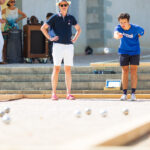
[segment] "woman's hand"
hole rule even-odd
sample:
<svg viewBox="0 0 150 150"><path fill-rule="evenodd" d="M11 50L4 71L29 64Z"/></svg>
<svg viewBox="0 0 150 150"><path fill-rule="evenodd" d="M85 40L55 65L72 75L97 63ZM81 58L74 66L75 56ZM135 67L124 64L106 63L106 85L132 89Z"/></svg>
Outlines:
<svg viewBox="0 0 150 150"><path fill-rule="evenodd" d="M0 19L0 23L3 23L1 24L6 23L6 20L4 19Z"/></svg>
<svg viewBox="0 0 150 150"><path fill-rule="evenodd" d="M16 20L15 23L18 23L18 20Z"/></svg>
<svg viewBox="0 0 150 150"><path fill-rule="evenodd" d="M57 36L54 37L49 39L50 41L55 42L53 41L58 41L59 39L59 37Z"/></svg>
<svg viewBox="0 0 150 150"><path fill-rule="evenodd" d="M76 43L77 39L75 38L74 37L71 41L73 42L71 43Z"/></svg>
<svg viewBox="0 0 150 150"><path fill-rule="evenodd" d="M0 0L0 5L4 4L6 0Z"/></svg>

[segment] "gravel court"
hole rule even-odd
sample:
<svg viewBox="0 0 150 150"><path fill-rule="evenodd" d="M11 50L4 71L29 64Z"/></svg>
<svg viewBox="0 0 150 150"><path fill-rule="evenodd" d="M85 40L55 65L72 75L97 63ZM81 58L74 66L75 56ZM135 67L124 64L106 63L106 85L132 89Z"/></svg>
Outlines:
<svg viewBox="0 0 150 150"><path fill-rule="evenodd" d="M135 102L127 101L129 102L122 102L118 100L104 99L81 99L74 101L67 101L62 99L58 101L52 101L48 99L36 99L34 100L24 99L21 100L5 102L1 102L0 110L6 106L10 107L11 109L10 115L11 119L11 123L8 125L4 124L0 119L0 124L1 128L0 133L0 145L14 146L18 146L23 148L25 145L32 146L44 147L45 146L51 148L51 147L55 148L73 146L73 145L84 148L88 148L90 144L90 138L97 134L101 138L107 135L114 130L119 130L122 128L127 127L136 122L134 120L140 120L150 114L150 100L139 100ZM108 117L104 118L98 112L104 109L108 110ZM77 110L81 110L82 114L81 118L77 118L73 113ZM89 117L85 113L85 108L92 108L92 113ZM128 108L130 112L128 116L123 115L122 110L124 108ZM80 146L75 143L80 143L81 142Z"/></svg>

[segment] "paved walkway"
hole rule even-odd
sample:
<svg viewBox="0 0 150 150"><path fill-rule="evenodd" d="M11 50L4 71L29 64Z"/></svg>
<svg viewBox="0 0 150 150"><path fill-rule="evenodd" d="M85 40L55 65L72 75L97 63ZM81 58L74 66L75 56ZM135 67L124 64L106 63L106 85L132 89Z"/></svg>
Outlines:
<svg viewBox="0 0 150 150"><path fill-rule="evenodd" d="M91 64L89 63L100 62L108 63L113 62L118 62L119 60L119 55L116 53L111 53L109 54L105 54L91 55L87 55L75 56L74 59L74 66L88 66ZM4 67L10 66L14 67L13 66L21 67L26 66L26 67L35 66L44 66L48 65L49 66L53 66L52 63L51 65L49 61L47 64L40 64L36 62L33 64L25 64L27 63L21 64L10 64L0 65L0 67L6 66ZM141 57L141 62L149 62L150 60L150 52L146 51L144 52L142 52Z"/></svg>

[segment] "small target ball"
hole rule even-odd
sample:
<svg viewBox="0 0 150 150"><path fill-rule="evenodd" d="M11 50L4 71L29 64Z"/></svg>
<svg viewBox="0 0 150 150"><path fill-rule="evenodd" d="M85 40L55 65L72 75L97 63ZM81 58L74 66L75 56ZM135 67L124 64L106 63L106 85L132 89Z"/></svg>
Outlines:
<svg viewBox="0 0 150 150"><path fill-rule="evenodd" d="M3 123L8 124L10 124L11 119L10 118L8 115L4 115L2 118Z"/></svg>
<svg viewBox="0 0 150 150"><path fill-rule="evenodd" d="M80 110L76 110L74 113L77 118L80 118L81 116L81 111Z"/></svg>
<svg viewBox="0 0 150 150"><path fill-rule="evenodd" d="M5 112L3 113L9 113L10 112L10 108L9 107L5 107L3 111Z"/></svg>
<svg viewBox="0 0 150 150"><path fill-rule="evenodd" d="M104 48L104 53L107 54L110 52L109 48Z"/></svg>
<svg viewBox="0 0 150 150"><path fill-rule="evenodd" d="M123 113L124 115L128 115L129 113L129 109L125 108L124 110L123 108Z"/></svg>
<svg viewBox="0 0 150 150"><path fill-rule="evenodd" d="M5 113L4 111L0 111L0 117L3 117Z"/></svg>
<svg viewBox="0 0 150 150"><path fill-rule="evenodd" d="M85 112L87 115L91 115L92 111L90 108L86 108L85 111Z"/></svg>
<svg viewBox="0 0 150 150"><path fill-rule="evenodd" d="M108 114L107 110L102 110L101 112L100 110L100 115L105 118L105 116L106 118Z"/></svg>

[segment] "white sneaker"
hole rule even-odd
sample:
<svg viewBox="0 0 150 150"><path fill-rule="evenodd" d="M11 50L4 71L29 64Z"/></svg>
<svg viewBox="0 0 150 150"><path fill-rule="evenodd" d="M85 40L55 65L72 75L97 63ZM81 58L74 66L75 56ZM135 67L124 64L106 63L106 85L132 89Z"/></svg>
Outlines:
<svg viewBox="0 0 150 150"><path fill-rule="evenodd" d="M135 94L131 94L131 101L136 101L136 97Z"/></svg>
<svg viewBox="0 0 150 150"><path fill-rule="evenodd" d="M122 101L128 100L127 99L127 95L125 94L123 94L120 99Z"/></svg>

